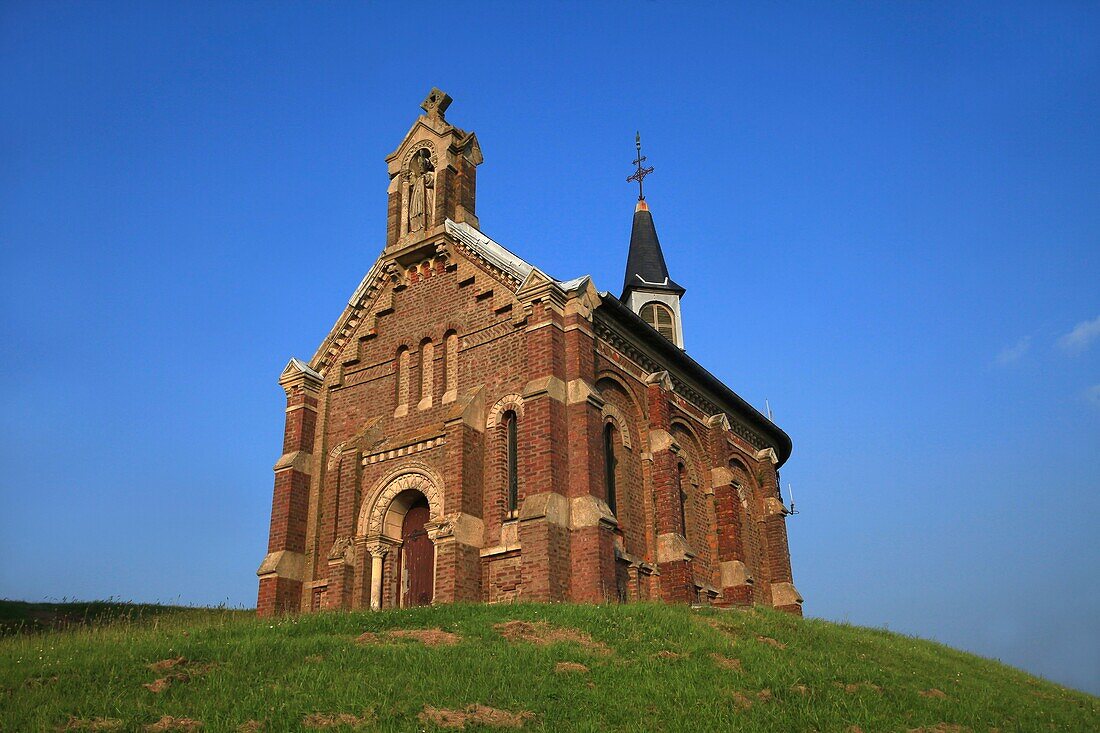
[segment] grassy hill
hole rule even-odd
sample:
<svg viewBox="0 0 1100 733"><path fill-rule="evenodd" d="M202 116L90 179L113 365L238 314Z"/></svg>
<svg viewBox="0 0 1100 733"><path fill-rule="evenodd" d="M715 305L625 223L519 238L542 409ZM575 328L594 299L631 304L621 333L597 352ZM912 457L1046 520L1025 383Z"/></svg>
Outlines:
<svg viewBox="0 0 1100 733"><path fill-rule="evenodd" d="M599 607L567 605L449 606L377 613L335 613L261 621L242 611L101 607L89 623L32 633L10 633L21 608L9 603L0 608L10 631L0 639L0 731L98 730L290 731L295 730L487 730L517 728L535 731L722 731L919 732L1100 731L1100 699L1032 677L1009 667L936 644L882 631L799 619L769 611L725 612L650 604ZM79 621L81 613L59 608L51 617Z"/></svg>

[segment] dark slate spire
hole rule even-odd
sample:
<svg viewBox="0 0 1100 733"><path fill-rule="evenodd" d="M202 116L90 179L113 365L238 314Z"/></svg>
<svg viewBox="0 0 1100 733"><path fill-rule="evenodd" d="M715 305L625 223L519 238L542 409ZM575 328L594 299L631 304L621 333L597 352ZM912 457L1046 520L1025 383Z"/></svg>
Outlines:
<svg viewBox="0 0 1100 733"><path fill-rule="evenodd" d="M619 300L627 301L631 291L641 289L648 291L666 291L682 297L686 290L670 279L651 213L646 202L639 199L634 215L623 292Z"/></svg>

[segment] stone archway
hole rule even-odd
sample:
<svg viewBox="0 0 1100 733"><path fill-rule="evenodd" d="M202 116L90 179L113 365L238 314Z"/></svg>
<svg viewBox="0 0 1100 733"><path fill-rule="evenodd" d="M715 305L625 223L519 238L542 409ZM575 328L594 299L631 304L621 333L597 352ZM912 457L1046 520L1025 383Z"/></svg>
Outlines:
<svg viewBox="0 0 1100 733"><path fill-rule="evenodd" d="M436 474L425 466L417 464L400 468L388 474L379 481L369 500L363 504L358 524L358 535L364 538L366 549L371 554L370 608L378 611L383 605L385 583L396 581L400 584L393 605L401 605L409 570L413 570L421 579L426 575L431 579L430 584L434 589L434 553L419 552L415 558L406 557L403 548L407 526L406 520L412 511L419 513L425 505L429 522L438 522L442 515L442 484ZM418 567L409 563L430 563L432 567ZM387 555L392 554L390 562L386 562Z"/></svg>

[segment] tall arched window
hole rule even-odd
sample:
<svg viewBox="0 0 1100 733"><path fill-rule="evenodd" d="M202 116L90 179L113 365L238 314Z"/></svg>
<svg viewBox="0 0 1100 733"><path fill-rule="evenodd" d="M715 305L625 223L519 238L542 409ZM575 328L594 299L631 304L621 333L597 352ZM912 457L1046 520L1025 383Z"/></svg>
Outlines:
<svg viewBox="0 0 1100 733"><path fill-rule="evenodd" d="M505 452L507 503L507 511L510 516L518 510L518 419L515 410L507 410L502 417L505 435Z"/></svg>
<svg viewBox="0 0 1100 733"><path fill-rule="evenodd" d="M640 314L643 319L656 330L672 342L676 343L674 317L672 310L660 302L648 302L641 308Z"/></svg>
<svg viewBox="0 0 1100 733"><path fill-rule="evenodd" d="M685 486L685 466L682 462L677 464L677 485L678 495L679 513L681 532L684 537L687 538L686 505L688 497Z"/></svg>
<svg viewBox="0 0 1100 733"><path fill-rule="evenodd" d="M612 514L617 514L616 501L616 469L617 459L615 453L615 426L610 422L605 425L604 432L606 499L607 504Z"/></svg>

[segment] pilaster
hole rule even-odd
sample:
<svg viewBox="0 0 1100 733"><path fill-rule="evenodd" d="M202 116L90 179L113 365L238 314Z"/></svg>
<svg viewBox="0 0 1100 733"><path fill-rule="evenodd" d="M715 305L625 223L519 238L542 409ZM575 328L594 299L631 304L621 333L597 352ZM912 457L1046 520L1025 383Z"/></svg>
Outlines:
<svg viewBox="0 0 1100 733"><path fill-rule="evenodd" d="M565 295L557 284L535 269L516 294L529 314L525 336L527 373L530 380L523 390L523 417L520 429L524 458L522 466L524 473L519 504L518 538L522 548L521 557L524 601L567 601L569 593L570 555L568 486L569 470L567 396L563 318Z"/></svg>
<svg viewBox="0 0 1100 733"><path fill-rule="evenodd" d="M762 536L770 602L775 608L797 615L802 615L802 598L794 586L793 582L786 526L787 511L779 497L778 476L775 466L776 462L774 451L767 449L758 453L760 485L762 497Z"/></svg>
<svg viewBox="0 0 1100 733"><path fill-rule="evenodd" d="M257 572L260 579L257 606L257 615L268 616L278 613L300 611L302 586L307 570L305 566L306 533L312 458L317 418L318 399L322 381L319 374L297 359L291 359L278 381L286 393L287 402L284 433L283 454L274 466L275 473L268 553Z"/></svg>
<svg viewBox="0 0 1100 733"><path fill-rule="evenodd" d="M649 451L651 455L651 478L654 495L657 530L657 558L660 575L659 586L661 600L672 603L691 603L695 598L694 579L691 564L692 554L680 522L678 455L680 449L671 436L671 408L670 395L672 384L667 372L657 372L647 377L647 395L649 415Z"/></svg>
<svg viewBox="0 0 1100 733"><path fill-rule="evenodd" d="M604 462L602 399L594 389L596 350L592 316L600 297L589 279L585 279L569 293L563 310L566 390L567 441L569 478L567 493L571 500L570 545L571 580L571 601L604 603L618 598L619 580L616 575L616 539L619 533L617 521L608 504Z"/></svg>

